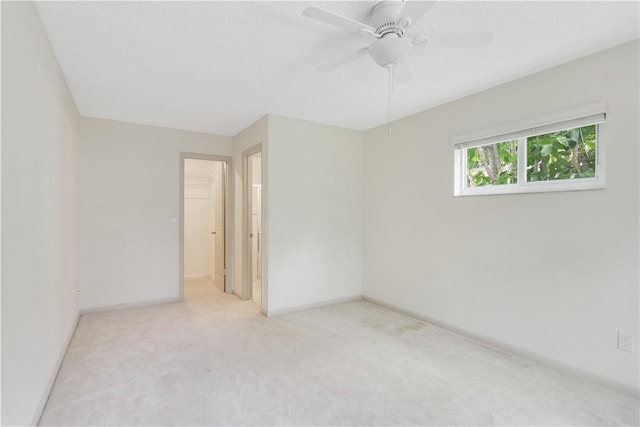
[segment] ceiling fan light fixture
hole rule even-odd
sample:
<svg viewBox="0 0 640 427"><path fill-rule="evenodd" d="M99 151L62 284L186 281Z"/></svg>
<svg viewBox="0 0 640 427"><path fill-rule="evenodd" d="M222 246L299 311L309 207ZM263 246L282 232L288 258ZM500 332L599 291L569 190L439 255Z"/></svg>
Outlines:
<svg viewBox="0 0 640 427"><path fill-rule="evenodd" d="M376 63L382 67L388 67L389 65L396 66L405 62L410 58L413 50L413 44L409 39L393 36L388 36L377 40L372 43L368 50L369 55L373 58Z"/></svg>

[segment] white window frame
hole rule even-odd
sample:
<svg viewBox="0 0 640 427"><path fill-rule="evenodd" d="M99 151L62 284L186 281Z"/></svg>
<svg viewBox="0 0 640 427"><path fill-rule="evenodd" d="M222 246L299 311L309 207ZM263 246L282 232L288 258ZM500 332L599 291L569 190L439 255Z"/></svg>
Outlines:
<svg viewBox="0 0 640 427"><path fill-rule="evenodd" d="M555 113L499 128L457 136L451 139L454 149L454 196L467 196L526 193L590 190L605 188L605 175L606 107L601 102ZM596 176L592 178L583 178L527 182L526 170L527 158L526 142L528 137L569 129L577 128L596 124ZM490 185L475 187L467 187L467 162L466 149L481 146L490 145L511 140L518 140L517 183L512 184Z"/></svg>

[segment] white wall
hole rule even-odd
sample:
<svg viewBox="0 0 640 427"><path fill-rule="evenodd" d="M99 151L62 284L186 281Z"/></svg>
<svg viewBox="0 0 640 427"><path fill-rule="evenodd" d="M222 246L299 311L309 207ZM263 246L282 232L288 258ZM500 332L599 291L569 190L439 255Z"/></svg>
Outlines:
<svg viewBox="0 0 640 427"><path fill-rule="evenodd" d="M393 135L389 137L384 126L364 133L364 240L363 285L365 295L433 319L588 372L632 390L638 388L638 351L629 354L616 349L617 330L630 331L638 345L639 173L638 41L637 41L500 86L393 123ZM488 128L598 101L608 102L608 114L602 137L607 143L607 188L593 191L469 197L453 198L453 151L450 142L452 135Z"/></svg>
<svg viewBox="0 0 640 427"><path fill-rule="evenodd" d="M263 276L268 275L269 313L273 314L297 307L361 295L362 207L361 199L362 183L362 133L335 127L269 115L269 144L267 166L267 206L262 207L268 219L268 239L264 241L268 251L268 272L263 270Z"/></svg>
<svg viewBox="0 0 640 427"><path fill-rule="evenodd" d="M36 424L77 321L77 229L78 113L32 3L2 2L2 278L2 425Z"/></svg>
<svg viewBox="0 0 640 427"><path fill-rule="evenodd" d="M81 157L80 242L80 309L86 309L175 298L179 295L179 231L177 222L180 192L180 152L211 154L230 156L232 152L232 139L225 137L97 119L82 118L80 128L82 143Z"/></svg>

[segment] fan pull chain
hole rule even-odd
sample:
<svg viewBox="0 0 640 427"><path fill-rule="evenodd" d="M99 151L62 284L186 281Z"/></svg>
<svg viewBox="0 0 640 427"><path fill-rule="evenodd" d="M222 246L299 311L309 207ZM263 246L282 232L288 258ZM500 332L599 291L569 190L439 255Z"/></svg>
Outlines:
<svg viewBox="0 0 640 427"><path fill-rule="evenodd" d="M392 99L393 77L393 64L392 64L387 65L387 66L389 77L388 100L388 132L389 136L392 132L391 125L391 117Z"/></svg>

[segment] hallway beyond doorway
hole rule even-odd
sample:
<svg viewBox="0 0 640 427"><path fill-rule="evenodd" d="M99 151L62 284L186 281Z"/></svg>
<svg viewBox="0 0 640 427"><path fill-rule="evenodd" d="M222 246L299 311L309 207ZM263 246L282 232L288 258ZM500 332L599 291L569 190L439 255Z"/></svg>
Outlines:
<svg viewBox="0 0 640 427"><path fill-rule="evenodd" d="M260 308L262 299L262 294L261 279L257 279L252 281L252 299Z"/></svg>
<svg viewBox="0 0 640 427"><path fill-rule="evenodd" d="M181 223L181 241L182 255L181 260L182 280L198 278L210 278L221 292L231 292L230 285L227 277L228 255L228 221L230 217L228 211L228 174L229 160L213 156L181 153L182 196Z"/></svg>
<svg viewBox="0 0 640 427"><path fill-rule="evenodd" d="M244 254L243 258L244 264L243 269L245 276L243 280L243 288L241 298L250 299L260 307L262 312L266 313L266 301L265 280L263 276L263 251L264 247L263 220L263 200L265 188L263 186L263 162L261 145L257 145L243 152L244 184L244 193L245 199L243 212L245 227Z"/></svg>

